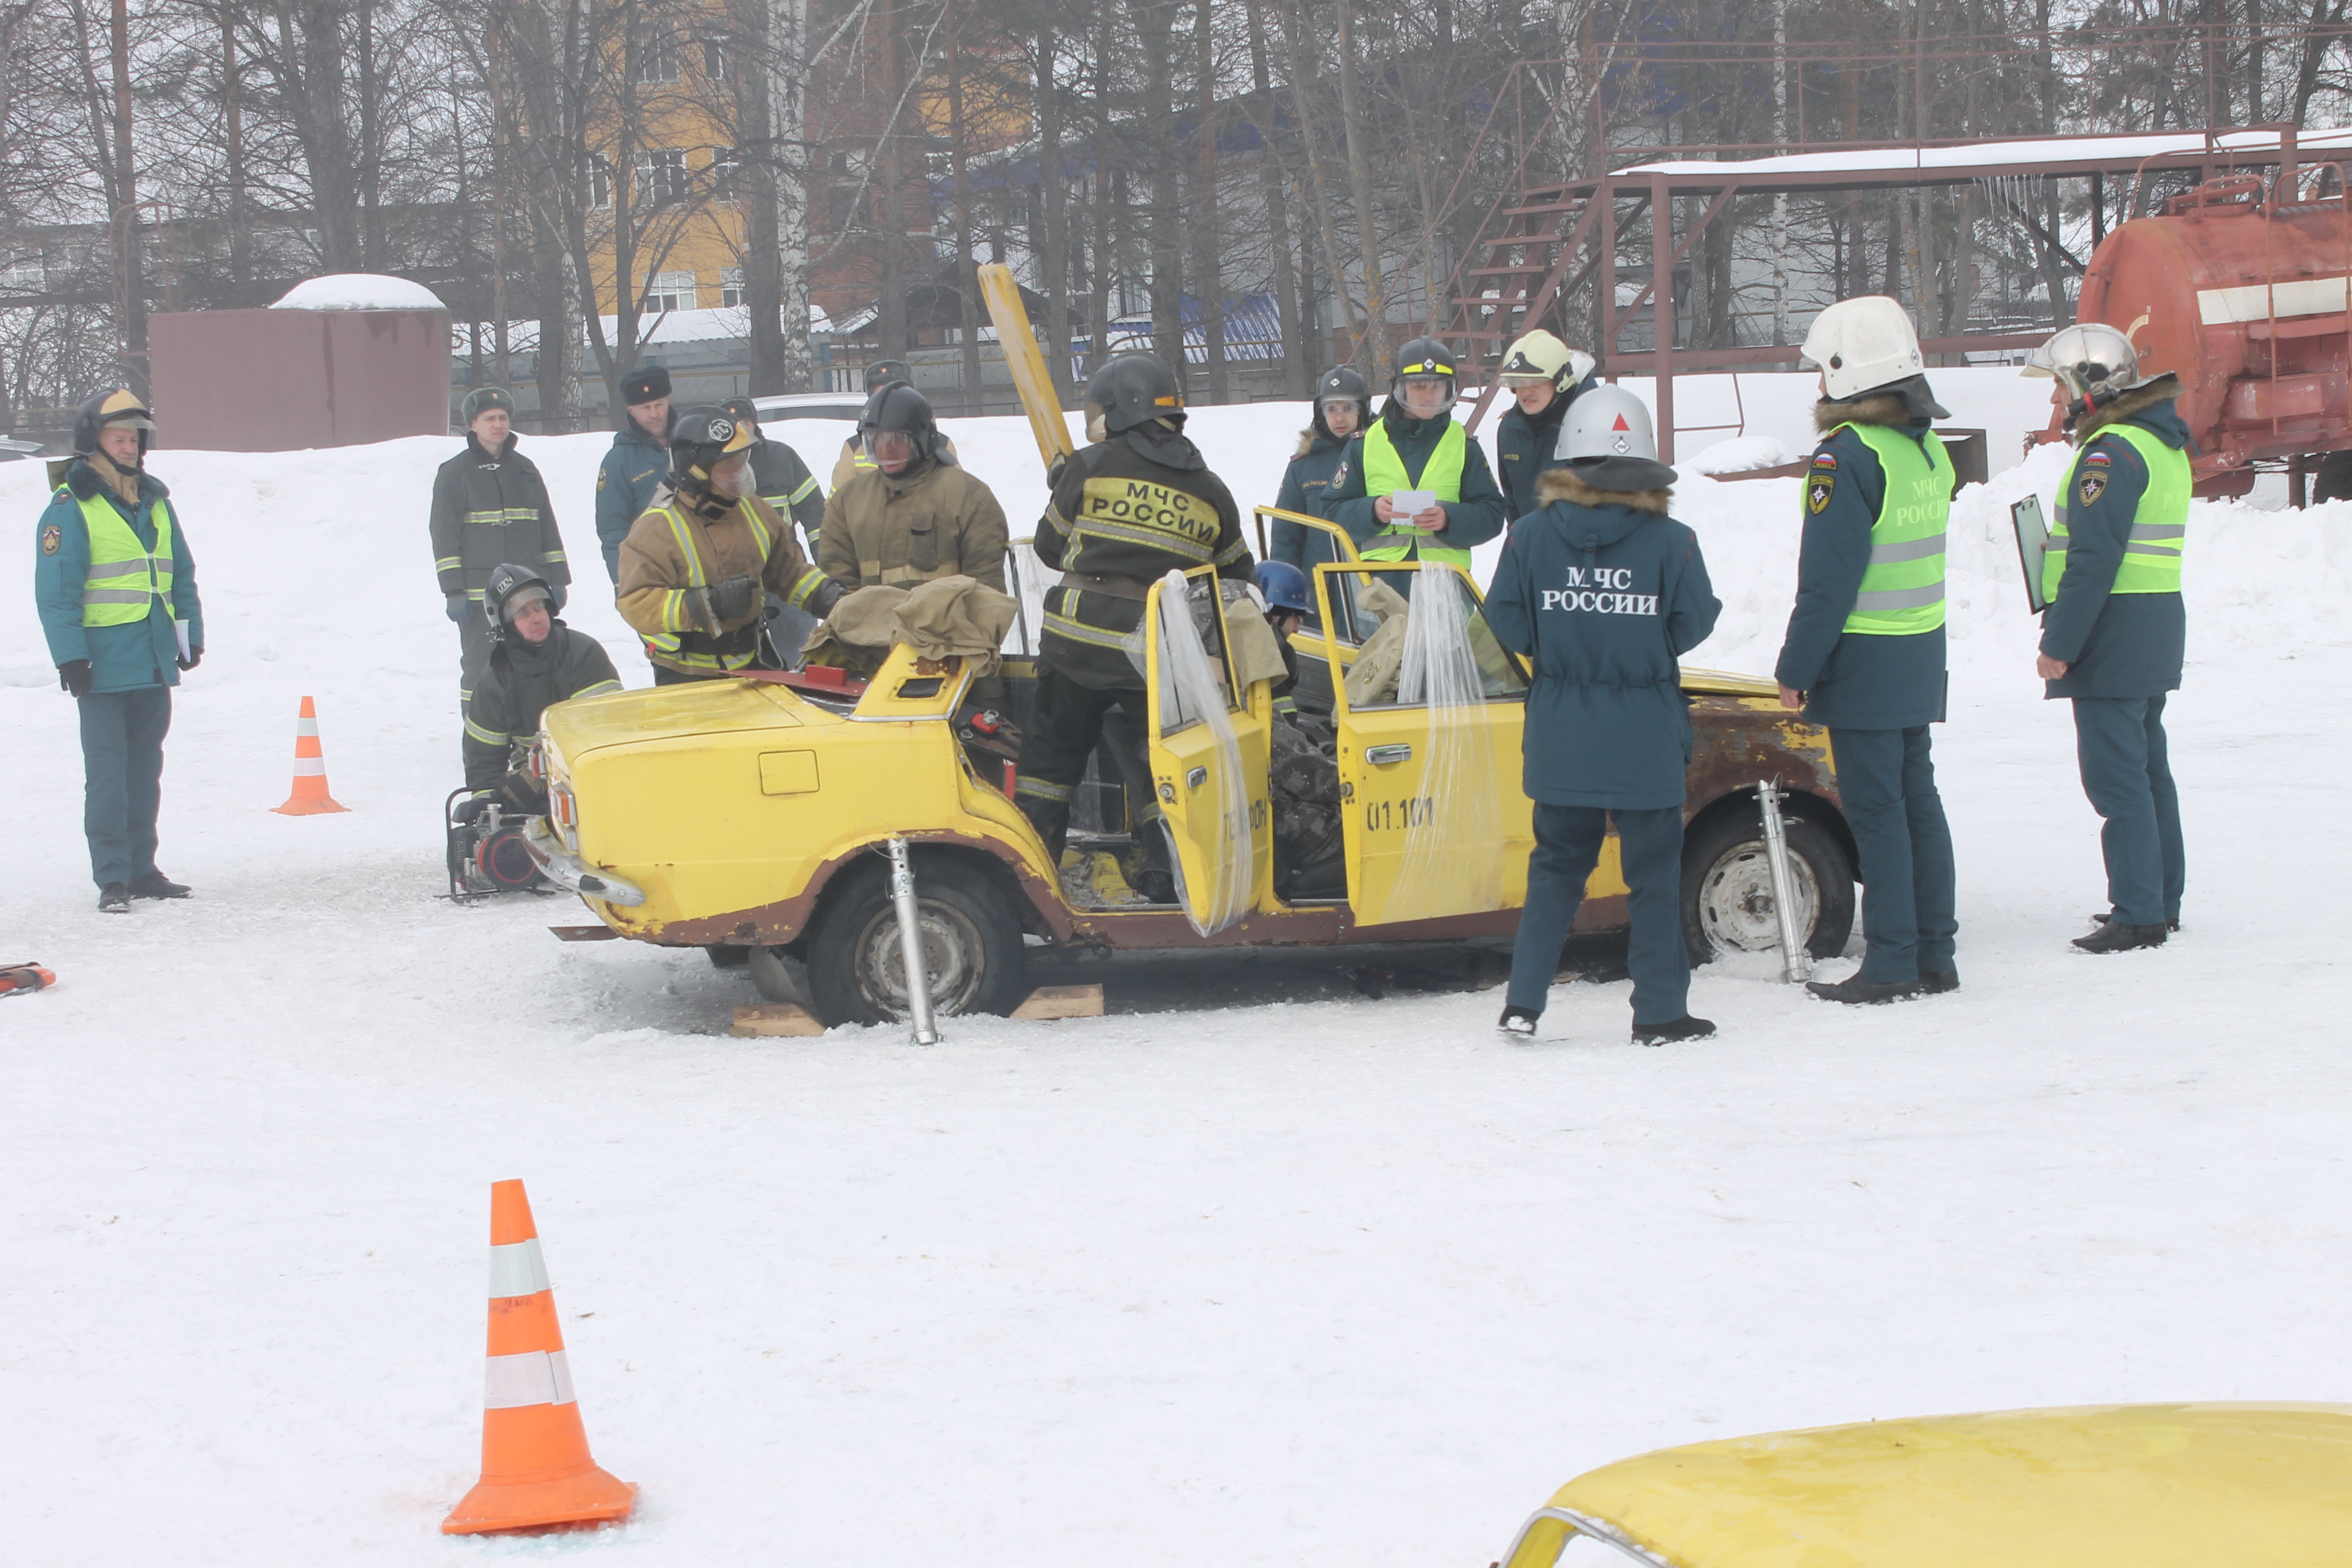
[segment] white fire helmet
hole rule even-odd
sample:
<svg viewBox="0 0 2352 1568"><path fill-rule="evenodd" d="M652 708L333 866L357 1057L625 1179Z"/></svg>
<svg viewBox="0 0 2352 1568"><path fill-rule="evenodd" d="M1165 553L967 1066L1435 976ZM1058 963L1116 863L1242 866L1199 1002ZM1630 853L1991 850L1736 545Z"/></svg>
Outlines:
<svg viewBox="0 0 2352 1568"><path fill-rule="evenodd" d="M1584 379L1597 363L1591 355L1570 348L1554 334L1542 329L1525 333L1507 349L1498 374L1507 386L1521 382L1549 381L1558 391L1567 392Z"/></svg>
<svg viewBox="0 0 2352 1568"><path fill-rule="evenodd" d="M1572 402L1559 426L1553 455L1554 462L1632 457L1655 462L1657 451L1651 412L1639 397L1622 385L1605 384L1592 388Z"/></svg>
<svg viewBox="0 0 2352 1568"><path fill-rule="evenodd" d="M1841 401L1925 373L1926 366L1916 333L1909 315L1899 302L1886 296L1864 296L1837 301L1822 310L1814 321L1801 350L1804 357L1822 370L1830 398Z"/></svg>
<svg viewBox="0 0 2352 1568"><path fill-rule="evenodd" d="M2156 378L2143 374L2135 347L2125 331L2106 323L2084 321L2060 330L2030 354L2022 374L2056 378L2065 389L2075 409L2105 403L2121 394L2148 384Z"/></svg>

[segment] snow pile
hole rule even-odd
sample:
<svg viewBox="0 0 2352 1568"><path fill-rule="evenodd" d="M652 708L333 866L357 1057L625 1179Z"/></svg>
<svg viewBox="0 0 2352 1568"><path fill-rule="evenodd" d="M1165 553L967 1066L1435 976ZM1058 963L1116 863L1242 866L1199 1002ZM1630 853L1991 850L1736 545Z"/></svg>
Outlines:
<svg viewBox="0 0 2352 1568"><path fill-rule="evenodd" d="M1733 437L1717 442L1687 459L1677 460L1676 468L1683 472L1705 476L1728 475L1783 466L1798 460L1799 455L1779 438L1768 436Z"/></svg>
<svg viewBox="0 0 2352 1568"><path fill-rule="evenodd" d="M361 273L323 275L299 283L268 308L286 310L436 310L446 309L442 300L425 286L393 276Z"/></svg>

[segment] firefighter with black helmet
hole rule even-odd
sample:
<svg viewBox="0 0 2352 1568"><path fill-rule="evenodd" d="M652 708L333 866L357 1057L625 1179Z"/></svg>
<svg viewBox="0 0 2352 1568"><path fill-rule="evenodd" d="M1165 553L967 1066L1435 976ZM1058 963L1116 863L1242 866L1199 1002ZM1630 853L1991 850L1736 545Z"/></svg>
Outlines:
<svg viewBox="0 0 2352 1568"><path fill-rule="evenodd" d="M562 602L547 577L526 565L500 563L487 575L479 611L491 650L467 710L464 746L467 787L478 793L498 790L516 807L539 810L540 790L517 772L518 752L527 748L538 731L541 712L554 702L622 690L617 672L602 643L554 618Z"/></svg>
<svg viewBox="0 0 2352 1568"><path fill-rule="evenodd" d="M857 475L873 471L877 464L863 444L862 436L856 435L845 439L830 479L832 490L836 494ZM872 362L866 367L863 384L868 398L890 384L914 385L913 367L904 360L887 358ZM956 457L953 441L943 433L939 436L940 450L950 461Z"/></svg>
<svg viewBox="0 0 2352 1568"><path fill-rule="evenodd" d="M519 438L511 429L513 403L506 389L484 386L468 391L460 407L468 430L466 447L438 468L432 495L430 531L438 584L449 619L458 626L461 642L460 714L472 696L491 645L481 606L485 583L492 570L509 561L530 562L546 578L560 612L570 583L568 559L543 479L534 463L518 450Z"/></svg>
<svg viewBox="0 0 2352 1568"><path fill-rule="evenodd" d="M1434 561L1470 570L1472 548L1496 537L1505 522L1505 503L1483 453L1452 415L1459 385L1453 353L1435 338L1419 338L1399 349L1391 386L1379 419L1351 443L1326 493L1322 513L1347 529L1366 561ZM1431 498L1410 516L1391 503L1399 493Z"/></svg>
<svg viewBox="0 0 2352 1568"><path fill-rule="evenodd" d="M1058 861L1066 840L1071 800L1110 712L1123 709L1139 729L1145 720L1143 679L1126 645L1139 625L1150 584L1168 571L1213 566L1219 577L1252 583L1255 574L1232 494L1184 433L1184 404L1175 376L1150 354L1127 353L1112 359L1090 379L1084 395L1089 444L1064 465L1034 538L1039 561L1063 575L1045 594L1034 709L1024 733L1016 799ZM1136 889L1155 902L1173 900L1164 835L1137 823L1145 859Z"/></svg>
<svg viewBox="0 0 2352 1568"><path fill-rule="evenodd" d="M670 481L633 525L622 547L618 605L623 617L642 635L657 685L727 677L754 663L769 593L814 616L824 616L845 590L806 562L788 523L754 492L748 458L754 436L719 406L692 405L678 413L669 430Z"/></svg>
<svg viewBox="0 0 2352 1568"><path fill-rule="evenodd" d="M787 443L767 437L761 430L754 400L747 395L727 399L720 406L732 417L751 430L753 439L750 460L755 492L780 516L791 516L805 534L808 554L815 556L827 505L818 481L796 450Z"/></svg>
<svg viewBox="0 0 2352 1568"><path fill-rule="evenodd" d="M949 453L927 398L910 384L892 382L871 394L860 418L860 441L876 464L836 491L830 504L831 525L816 553L820 568L849 589L881 584L907 588L951 575L967 575L1000 592L1005 591L1004 556L1009 531L1003 510L988 486L957 463Z"/></svg>
<svg viewBox="0 0 2352 1568"><path fill-rule="evenodd" d="M128 912L131 899L184 899L191 889L166 878L155 866L163 740L172 718L171 689L203 658L206 638L186 538L166 488L143 468L154 423L141 397L119 386L92 395L76 415L73 460L51 465L53 493L39 523L34 589L37 612L61 688L77 700L85 774L85 830L101 911Z"/></svg>
<svg viewBox="0 0 2352 1568"><path fill-rule="evenodd" d="M1344 364L1326 372L1317 384L1311 422L1287 467L1276 505L1281 510L1318 516L1331 479L1340 467L1351 441L1370 421L1370 387L1360 373ZM1315 564L1336 559L1336 548L1327 534L1294 522L1276 519L1271 529L1270 556L1310 572Z"/></svg>

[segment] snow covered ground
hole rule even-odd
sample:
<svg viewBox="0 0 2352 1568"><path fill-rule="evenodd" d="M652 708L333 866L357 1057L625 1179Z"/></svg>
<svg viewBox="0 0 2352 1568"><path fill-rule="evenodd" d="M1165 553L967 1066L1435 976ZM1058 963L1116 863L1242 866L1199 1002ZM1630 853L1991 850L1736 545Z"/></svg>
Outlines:
<svg viewBox="0 0 2352 1568"><path fill-rule="evenodd" d="M212 649L180 694L166 775L163 865L198 897L100 917L86 875L75 731L28 607L37 465L0 465L0 509L24 530L0 563L0 696L13 825L0 888L0 950L57 969L57 990L0 1004L0 1559L38 1564L436 1563L591 1554L643 1563L1485 1563L1568 1475L1647 1447L1875 1415L2115 1399L2352 1398L2339 1304L2348 1280L2342 887L2351 509L2198 508L2189 553L2192 659L2171 721L2192 858L2186 931L2163 951L2095 961L2066 950L2101 895L2095 821L2076 785L2066 713L2041 701L2004 506L2057 482L2051 451L1968 493L1952 522L1952 713L1937 743L1961 862L1961 993L1858 1015L1804 1002L1756 971L1701 970L1691 1000L1723 1033L1682 1049L1629 1047L1624 984L1563 987L1533 1046L1495 1037L1496 993L1436 992L1038 1024L958 1019L928 1052L877 1029L802 1042L727 1038L746 978L635 943L558 944L544 927L582 917L552 899L464 910L440 902L439 797L457 782L456 637L440 616L423 520L431 469L452 444L420 440L285 458L161 453L198 556ZM435 1527L475 1475L488 1183L529 1181L598 1459L645 1489L635 1522L590 1538L451 1542ZM1797 482L1689 479L1677 510L1701 531L1727 613L1698 663L1768 671L1790 596ZM599 594L589 499L600 437L532 440L588 590L572 613L642 685L645 668ZM1200 412L1194 429L1240 496L1270 499L1301 408ZM953 434L1021 527L1044 500L1025 428L981 419ZM314 694L339 816L283 818L295 707ZM823 468L841 427L787 430Z"/></svg>

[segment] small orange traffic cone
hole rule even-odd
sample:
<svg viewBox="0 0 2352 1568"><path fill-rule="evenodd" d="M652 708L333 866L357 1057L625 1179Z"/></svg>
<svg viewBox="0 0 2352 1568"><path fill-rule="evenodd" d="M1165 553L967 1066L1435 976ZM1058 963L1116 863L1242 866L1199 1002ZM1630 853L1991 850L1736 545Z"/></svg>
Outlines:
<svg viewBox="0 0 2352 1568"><path fill-rule="evenodd" d="M623 1519L632 1510L637 1489L594 1465L578 1409L545 1265L521 1180L493 1183L486 1397L481 1479L442 1522L443 1533L474 1533Z"/></svg>
<svg viewBox="0 0 2352 1568"><path fill-rule="evenodd" d="M306 695L301 700L298 721L291 793L288 801L271 810L283 815L316 815L345 812L349 809L335 802L329 794L313 699Z"/></svg>

